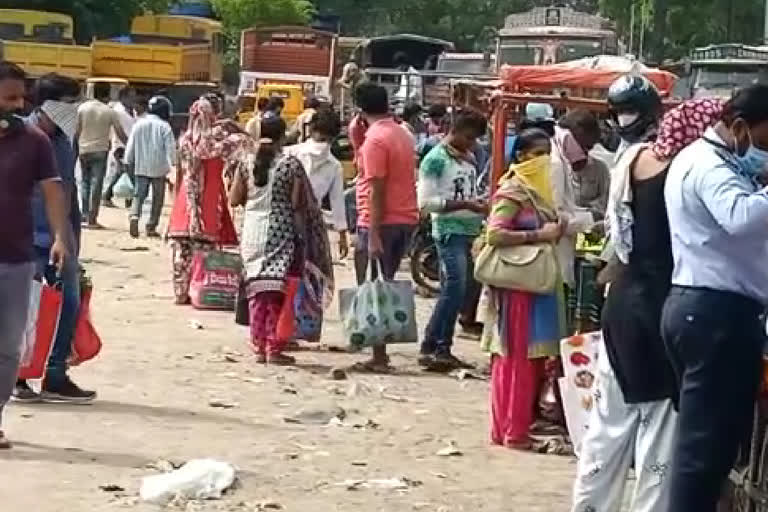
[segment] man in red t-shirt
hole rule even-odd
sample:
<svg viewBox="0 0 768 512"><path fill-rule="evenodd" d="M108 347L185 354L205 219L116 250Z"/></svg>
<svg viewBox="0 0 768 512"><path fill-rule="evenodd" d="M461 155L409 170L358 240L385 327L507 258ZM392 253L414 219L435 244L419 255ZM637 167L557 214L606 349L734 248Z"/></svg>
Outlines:
<svg viewBox="0 0 768 512"><path fill-rule="evenodd" d="M365 281L368 264L371 259L379 259L385 279L393 279L409 247L412 234L419 221L416 187L415 158L412 139L390 114L388 95L383 87L372 84L360 84L355 91L355 100L368 127L358 155L357 208L357 240L355 256L355 267L358 284ZM386 371L390 363L384 345L374 347L372 360L356 365L362 370L378 372Z"/></svg>

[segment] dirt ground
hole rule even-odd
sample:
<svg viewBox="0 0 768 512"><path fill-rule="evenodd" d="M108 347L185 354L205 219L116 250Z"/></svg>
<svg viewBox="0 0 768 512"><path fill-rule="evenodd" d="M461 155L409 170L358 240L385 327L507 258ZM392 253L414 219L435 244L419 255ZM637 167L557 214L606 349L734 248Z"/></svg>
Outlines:
<svg viewBox="0 0 768 512"><path fill-rule="evenodd" d="M43 405L9 405L4 428L17 446L0 456L2 512L157 511L157 507L139 503L137 496L142 477L158 473L150 465L161 459L177 462L208 456L235 464L239 469L240 487L219 501L187 504L182 510L254 511L280 507L285 511L354 512L428 511L433 512L505 511L556 512L567 510L575 463L571 458L525 454L488 446L487 382L424 374L415 366L416 346L400 346L391 351L397 373L390 376L350 375L347 381L328 380L330 367L350 365L364 355L312 350L298 352L298 368L275 368L256 364L246 344L247 330L234 324L232 313L204 312L173 305L168 251L163 241L129 239L125 210L103 210L102 219L108 230L84 233L83 263L94 280L94 319L105 343L102 356L71 373L81 386L98 390L99 399L90 406ZM341 406L348 415L342 426L287 424L284 419L303 409L329 409ZM326 316L323 344L344 346L336 303ZM406 489L352 489L347 480L405 478ZM460 339L457 353L481 365L486 363L475 342ZM338 286L347 287L354 283L351 265L336 266ZM418 301L420 329L425 325L432 302ZM462 455L443 457L436 453L453 442ZM227 409L211 407L211 400L233 406ZM125 491L103 491L105 485L121 486Z"/></svg>

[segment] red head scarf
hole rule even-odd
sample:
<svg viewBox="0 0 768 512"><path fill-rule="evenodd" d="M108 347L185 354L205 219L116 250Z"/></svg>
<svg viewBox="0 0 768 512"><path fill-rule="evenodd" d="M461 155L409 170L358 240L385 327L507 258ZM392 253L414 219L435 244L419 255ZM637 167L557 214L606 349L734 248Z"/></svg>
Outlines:
<svg viewBox="0 0 768 512"><path fill-rule="evenodd" d="M670 159L674 157L684 148L702 136L706 130L720 120L723 107L722 102L715 98L701 98L687 101L667 112L661 121L656 141L652 144L651 149L657 157L664 159Z"/></svg>

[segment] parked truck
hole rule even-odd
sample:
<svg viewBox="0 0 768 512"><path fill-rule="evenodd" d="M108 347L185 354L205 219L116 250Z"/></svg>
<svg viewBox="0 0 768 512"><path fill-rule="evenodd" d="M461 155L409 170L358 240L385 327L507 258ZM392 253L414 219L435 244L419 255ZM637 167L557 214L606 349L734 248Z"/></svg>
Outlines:
<svg viewBox="0 0 768 512"><path fill-rule="evenodd" d="M17 63L32 79L54 72L79 80L86 80L92 73L91 47L76 45L73 36L74 23L72 17L64 14L14 9L0 9L0 59Z"/></svg>
<svg viewBox="0 0 768 512"><path fill-rule="evenodd" d="M335 33L313 29L309 27L285 26L247 29L241 33L241 73L239 96L253 95L261 85L300 85L306 95L324 96L330 98L334 69L337 37Z"/></svg>
<svg viewBox="0 0 768 512"><path fill-rule="evenodd" d="M92 45L92 70L94 75L123 78L134 84L170 84L183 81L202 81L219 82L222 76L223 42L221 24L214 20L189 16L157 15L139 16L134 19L130 36L94 41Z"/></svg>
<svg viewBox="0 0 768 512"><path fill-rule="evenodd" d="M749 46L741 44L719 44L694 49L683 66L684 85L685 89L681 95L685 97L716 96L728 100L736 89L759 83L764 84L768 83L768 46Z"/></svg>

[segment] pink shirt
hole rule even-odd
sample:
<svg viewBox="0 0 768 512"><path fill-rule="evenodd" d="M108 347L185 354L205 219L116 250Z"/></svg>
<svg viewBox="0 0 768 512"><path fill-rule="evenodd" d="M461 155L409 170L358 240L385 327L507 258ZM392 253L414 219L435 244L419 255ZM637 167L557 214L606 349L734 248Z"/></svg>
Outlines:
<svg viewBox="0 0 768 512"><path fill-rule="evenodd" d="M377 178L383 179L385 193L382 225L416 225L419 221L415 175L415 157L412 138L392 118L378 121L370 126L365 134L365 140L360 150L360 164L358 168L357 198L358 226L370 227L370 200L371 180Z"/></svg>

